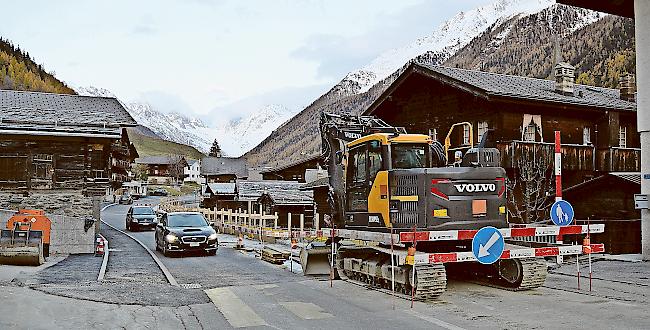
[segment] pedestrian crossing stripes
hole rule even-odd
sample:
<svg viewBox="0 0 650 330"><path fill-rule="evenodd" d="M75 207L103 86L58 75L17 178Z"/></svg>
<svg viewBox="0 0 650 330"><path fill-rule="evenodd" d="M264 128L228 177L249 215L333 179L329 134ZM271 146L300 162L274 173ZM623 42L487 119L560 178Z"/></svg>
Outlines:
<svg viewBox="0 0 650 330"><path fill-rule="evenodd" d="M237 328L259 326L269 326L266 322L228 288L216 288L214 289L204 290L213 303L226 319L232 327Z"/></svg>
<svg viewBox="0 0 650 330"><path fill-rule="evenodd" d="M236 295L237 288L231 287L229 288L219 288L204 290L212 302L232 327L237 328L261 326L269 326L269 323L259 315L245 302ZM333 315L324 311L321 307L313 303L292 301L277 302L277 304L299 319L306 320L320 320L334 317ZM252 287L256 289L262 291L279 287L274 284L268 284L266 285L257 285Z"/></svg>

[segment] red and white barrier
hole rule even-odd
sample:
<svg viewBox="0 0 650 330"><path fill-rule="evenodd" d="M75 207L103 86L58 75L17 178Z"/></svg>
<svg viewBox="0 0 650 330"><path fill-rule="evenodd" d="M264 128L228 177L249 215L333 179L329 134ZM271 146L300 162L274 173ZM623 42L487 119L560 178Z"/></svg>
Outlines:
<svg viewBox="0 0 650 330"><path fill-rule="evenodd" d="M582 245L573 245L569 246L550 247L534 248L520 248L504 250L500 258L501 259L534 258L554 256L578 255L585 254ZM472 252L452 252L450 253L417 253L414 258L416 264L425 264L444 263L459 262L478 261ZM604 244L590 244L591 253L600 253L604 252ZM405 264L405 258L400 258L400 264Z"/></svg>

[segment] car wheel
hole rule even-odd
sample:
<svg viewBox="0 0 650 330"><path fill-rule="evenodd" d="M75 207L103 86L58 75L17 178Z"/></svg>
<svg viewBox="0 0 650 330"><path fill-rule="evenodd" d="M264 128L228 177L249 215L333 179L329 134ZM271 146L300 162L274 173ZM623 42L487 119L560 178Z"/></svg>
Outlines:
<svg viewBox="0 0 650 330"><path fill-rule="evenodd" d="M161 249L158 243L158 241L156 238L155 250L157 251L161 251Z"/></svg>
<svg viewBox="0 0 650 330"><path fill-rule="evenodd" d="M162 249L162 253L165 257L169 257L171 253L170 252L169 250L168 252L167 245L165 244L163 244Z"/></svg>
<svg viewBox="0 0 650 330"><path fill-rule="evenodd" d="M217 251L216 249L214 250L205 251L207 252L205 253L209 256L215 256Z"/></svg>
<svg viewBox="0 0 650 330"><path fill-rule="evenodd" d="M132 231L131 228L130 224L131 223L127 222L125 227L127 227L125 228L129 231Z"/></svg>

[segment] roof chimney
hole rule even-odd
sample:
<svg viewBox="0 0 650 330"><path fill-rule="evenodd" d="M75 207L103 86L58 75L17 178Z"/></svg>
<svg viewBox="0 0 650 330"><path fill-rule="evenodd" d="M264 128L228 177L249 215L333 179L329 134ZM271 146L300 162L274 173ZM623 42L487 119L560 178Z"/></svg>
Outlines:
<svg viewBox="0 0 650 330"><path fill-rule="evenodd" d="M574 86L575 68L568 63L564 62L560 62L555 65L554 69L555 83L555 92L565 95L573 95L574 90Z"/></svg>
<svg viewBox="0 0 650 330"><path fill-rule="evenodd" d="M620 99L631 102L635 102L635 88L636 90L635 81L635 75L627 73L619 77Z"/></svg>

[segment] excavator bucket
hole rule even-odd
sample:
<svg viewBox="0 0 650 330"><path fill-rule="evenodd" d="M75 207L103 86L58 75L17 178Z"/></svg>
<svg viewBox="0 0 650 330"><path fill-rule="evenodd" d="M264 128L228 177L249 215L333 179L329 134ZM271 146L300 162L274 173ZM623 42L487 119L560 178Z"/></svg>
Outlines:
<svg viewBox="0 0 650 330"><path fill-rule="evenodd" d="M22 230L2 230L0 234L0 264L37 266L45 263L43 252L42 235L42 231Z"/></svg>
<svg viewBox="0 0 650 330"><path fill-rule="evenodd" d="M329 256L331 253L331 246L321 242L311 242L301 249L300 260L304 275L326 275L330 274L330 265Z"/></svg>

